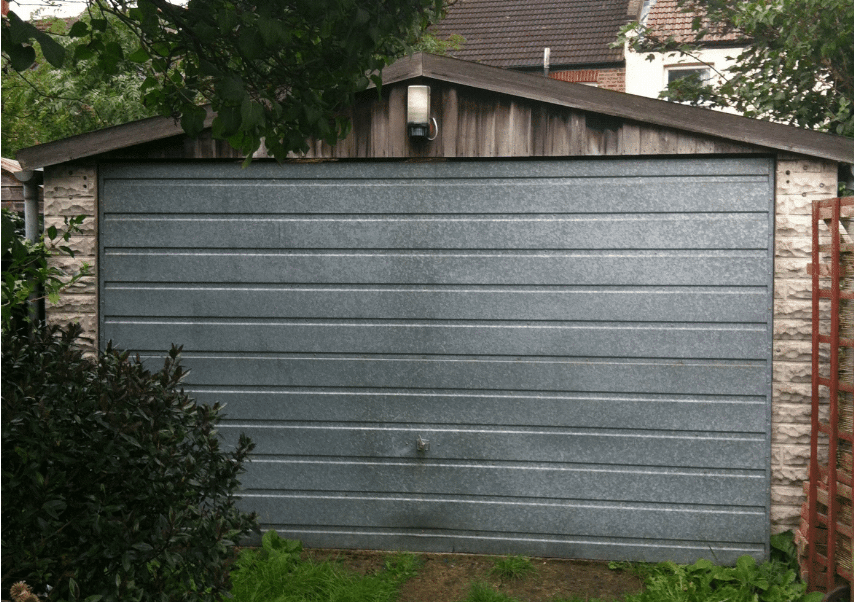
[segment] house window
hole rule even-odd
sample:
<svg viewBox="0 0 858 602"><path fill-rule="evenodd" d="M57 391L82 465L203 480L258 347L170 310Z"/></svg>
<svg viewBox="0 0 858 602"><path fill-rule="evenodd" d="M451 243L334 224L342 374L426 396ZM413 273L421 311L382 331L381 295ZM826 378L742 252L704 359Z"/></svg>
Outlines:
<svg viewBox="0 0 858 602"><path fill-rule="evenodd" d="M711 70L707 67L671 67L667 69L667 79L666 86L673 82L688 77L696 78L702 83L707 83L711 76Z"/></svg>

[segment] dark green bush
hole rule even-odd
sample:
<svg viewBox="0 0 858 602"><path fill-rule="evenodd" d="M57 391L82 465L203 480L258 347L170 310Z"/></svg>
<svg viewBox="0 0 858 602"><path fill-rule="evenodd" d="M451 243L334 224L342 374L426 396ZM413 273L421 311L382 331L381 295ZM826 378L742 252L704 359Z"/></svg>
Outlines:
<svg viewBox="0 0 858 602"><path fill-rule="evenodd" d="M256 516L240 512L235 505L242 465L253 445L243 434L233 452L222 451L216 430L220 408L195 404L179 386L185 373L179 365L180 348L172 348L161 371L150 374L139 362L110 347L95 360L84 358L75 343L80 328L71 325L68 329L37 328L33 337L6 335L2 344L2 591L7 592L12 583L25 580L36 593L49 592L49 600L125 601L130 600L219 600L229 589L229 566L234 557L236 539L256 529Z"/></svg>

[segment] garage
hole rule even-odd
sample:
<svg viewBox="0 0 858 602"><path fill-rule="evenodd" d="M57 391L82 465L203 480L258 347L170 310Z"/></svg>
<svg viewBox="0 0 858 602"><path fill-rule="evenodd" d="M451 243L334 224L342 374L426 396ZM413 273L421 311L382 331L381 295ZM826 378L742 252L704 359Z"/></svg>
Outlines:
<svg viewBox="0 0 858 602"><path fill-rule="evenodd" d="M226 440L245 432L258 444L243 482L245 505L261 513L261 522L317 547L343 546L492 552L608 558L658 558L666 545L693 557L714 554L720 561L746 552L763 557L768 533L767 437L770 394L773 166L771 160L697 160L502 161L429 164L373 163L230 166L105 166L100 173L101 335L156 361L174 341L184 343L189 389L199 401L226 403Z"/></svg>
<svg viewBox="0 0 858 602"><path fill-rule="evenodd" d="M71 240L79 261L96 267L48 313L50 322L78 321L93 351L112 341L156 365L173 343L183 345L187 388L200 402L226 404L222 434L227 445L245 431L257 445L242 481L244 508L259 512L261 525L314 547L511 554L594 559L732 563L743 554L766 558L770 533L797 527L809 453L810 341L810 203L836 194L838 166L852 164L851 140L429 55L416 55L385 68L383 92L368 90L348 111L354 130L334 147L312 140L308 152L278 165L259 156L250 166L208 131L189 140L171 119L154 118L20 151L23 169L44 168L46 224L61 225L64 216L87 215L82 234ZM411 139L406 128L407 87L429 85L438 131L434 140Z"/></svg>

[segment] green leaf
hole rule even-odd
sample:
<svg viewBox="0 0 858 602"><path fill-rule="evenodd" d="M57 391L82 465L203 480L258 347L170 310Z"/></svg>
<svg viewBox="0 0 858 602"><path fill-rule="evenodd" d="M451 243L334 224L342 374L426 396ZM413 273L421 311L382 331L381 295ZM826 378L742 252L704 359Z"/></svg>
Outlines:
<svg viewBox="0 0 858 602"><path fill-rule="evenodd" d="M11 65L14 70L19 72L27 70L35 61L36 57L35 51L31 46L17 45L6 50L9 55Z"/></svg>
<svg viewBox="0 0 858 602"><path fill-rule="evenodd" d="M149 55L145 48L140 47L126 57L130 61L136 63L143 63L149 60Z"/></svg>
<svg viewBox="0 0 858 602"><path fill-rule="evenodd" d="M8 20L8 30L3 32L9 37L8 41L13 45L18 45L27 44L31 42L39 31L35 26L20 19L14 11L10 11L6 16Z"/></svg>
<svg viewBox="0 0 858 602"><path fill-rule="evenodd" d="M220 77L222 74L220 70L212 63L202 58L199 65L200 73L207 76L214 77Z"/></svg>
<svg viewBox="0 0 858 602"><path fill-rule="evenodd" d="M261 57L264 51L264 46L262 42L261 37L258 33L258 30L244 27L239 35L239 39L238 46L240 50L248 59L255 60Z"/></svg>
<svg viewBox="0 0 858 602"><path fill-rule="evenodd" d="M213 131L213 136L220 139L226 139L232 136L238 131L241 126L241 112L239 107L225 107L220 109L212 125Z"/></svg>
<svg viewBox="0 0 858 602"><path fill-rule="evenodd" d="M84 36L89 33L89 27L84 21L78 20L72 26L67 35L72 38L79 38Z"/></svg>
<svg viewBox="0 0 858 602"><path fill-rule="evenodd" d="M245 131L250 131L258 125L264 120L264 110L262 106L248 97L246 97L241 106L241 129Z"/></svg>
<svg viewBox="0 0 858 602"><path fill-rule="evenodd" d="M184 112L181 119L181 125L184 132L190 137L196 137L203 131L206 114L205 110L197 108L189 109Z"/></svg>
<svg viewBox="0 0 858 602"><path fill-rule="evenodd" d="M216 85L216 90L221 98L225 101L232 104L238 104L242 103L246 95L243 81L234 75L228 75L220 80L219 84Z"/></svg>
<svg viewBox="0 0 858 602"><path fill-rule="evenodd" d="M49 35L40 31L36 34L36 38L47 61L53 66L59 68L63 65L65 58L65 48L61 45Z"/></svg>
<svg viewBox="0 0 858 602"><path fill-rule="evenodd" d="M78 61L88 60L92 58L96 55L95 51L88 45L84 44L79 44L81 45L76 46L73 55L75 60Z"/></svg>
<svg viewBox="0 0 858 602"><path fill-rule="evenodd" d="M268 47L273 47L281 43L287 37L282 24L275 20L271 19L260 19L257 24L258 30L264 44Z"/></svg>
<svg viewBox="0 0 858 602"><path fill-rule="evenodd" d="M690 566L688 570L695 571L704 571L709 570L713 567L713 563L706 559L700 558L695 564Z"/></svg>
<svg viewBox="0 0 858 602"><path fill-rule="evenodd" d="M747 555L742 555L737 559L736 564L736 568L746 573L750 573L756 569L756 562L751 556Z"/></svg>

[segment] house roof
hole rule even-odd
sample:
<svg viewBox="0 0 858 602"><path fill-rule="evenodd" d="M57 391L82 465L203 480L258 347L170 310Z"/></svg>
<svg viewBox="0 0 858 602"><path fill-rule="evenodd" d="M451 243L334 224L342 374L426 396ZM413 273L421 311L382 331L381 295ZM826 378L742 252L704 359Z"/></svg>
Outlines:
<svg viewBox="0 0 858 602"><path fill-rule="evenodd" d="M461 59L504 68L542 68L544 47L551 48L551 65L564 66L622 62L624 49L609 47L617 38L619 30L630 20L628 13L629 0L483 0L458 0L449 7L447 14L433 29L437 36L443 40L456 33L465 39L459 50L449 51L449 55Z"/></svg>
<svg viewBox="0 0 858 602"><path fill-rule="evenodd" d="M694 1L686 1L680 7L678 0L653 0L646 18L646 25L650 27L657 36L664 38L672 36L678 41L685 42L694 42L695 33L692 27L693 20L698 16L703 17L703 26L711 26L711 22L704 16L705 12L702 8L696 7ZM723 28L712 27L713 33L706 35L699 41L703 43L718 43L741 42L741 36L738 32Z"/></svg>
<svg viewBox="0 0 858 602"><path fill-rule="evenodd" d="M383 84L391 84L420 78L445 82L647 124L718 137L723 139L845 163L853 163L854 148L852 139L675 103L555 80L538 75L507 70L434 55L417 54L397 61L383 71ZM32 169L66 162L182 134L181 126L172 118L154 117L20 150L16 157L23 169ZM213 114L209 108L206 126L211 126Z"/></svg>

